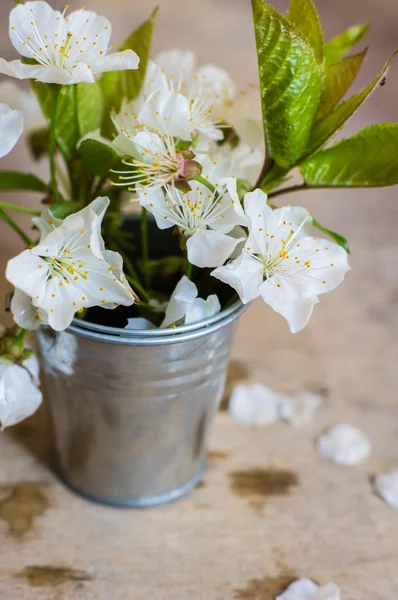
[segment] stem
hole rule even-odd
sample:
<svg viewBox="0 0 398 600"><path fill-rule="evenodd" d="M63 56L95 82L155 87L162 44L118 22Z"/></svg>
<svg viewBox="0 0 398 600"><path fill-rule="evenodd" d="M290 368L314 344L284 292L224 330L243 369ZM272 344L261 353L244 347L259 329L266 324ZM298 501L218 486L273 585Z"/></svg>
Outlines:
<svg viewBox="0 0 398 600"><path fill-rule="evenodd" d="M137 279L129 275L126 275L127 278L130 284L133 288L139 295L140 297L144 299L146 303L148 303L150 299L150 298L148 294L144 289Z"/></svg>
<svg viewBox="0 0 398 600"><path fill-rule="evenodd" d="M316 186L308 186L308 185L304 183L304 184L297 185L277 190L268 194L268 199L277 197L281 195L287 194L295 192L304 191L308 189L316 189Z"/></svg>
<svg viewBox="0 0 398 600"><path fill-rule="evenodd" d="M35 216L40 216L40 211L35 211L37 210L22 207L12 204L1 202L0 203L0 208L8 210L13 210L13 211L27 214Z"/></svg>
<svg viewBox="0 0 398 600"><path fill-rule="evenodd" d="M185 275L191 280L192 280L192 275L193 265L187 260L187 262L185 271Z"/></svg>
<svg viewBox="0 0 398 600"><path fill-rule="evenodd" d="M94 198L95 200L98 196L99 197L101 190L105 183L107 179L106 175L105 177L100 178L99 182L98 183L95 187L92 193L93 200Z"/></svg>
<svg viewBox="0 0 398 600"><path fill-rule="evenodd" d="M22 346L23 345L25 336L26 336L27 330L22 328L21 331L15 339L15 342L20 345Z"/></svg>
<svg viewBox="0 0 398 600"><path fill-rule="evenodd" d="M124 263L127 269L131 273L127 277L132 286L134 287L137 292L145 301L149 302L150 298L149 294L145 290L139 280L138 275L129 257L123 252L122 255Z"/></svg>
<svg viewBox="0 0 398 600"><path fill-rule="evenodd" d="M253 190L261 187L261 185L266 176L271 170L274 165L274 160L271 158L267 157L264 163L263 168L257 181L253 188Z"/></svg>
<svg viewBox="0 0 398 600"><path fill-rule="evenodd" d="M148 239L148 215L147 211L144 207L142 210L141 223L141 247L143 267L143 272L145 285L148 290L150 285L148 265L149 258Z"/></svg>
<svg viewBox="0 0 398 600"><path fill-rule="evenodd" d="M210 181L209 181L205 178L201 176L199 176L194 179L206 187L213 193L217 192L216 191L216 188L212 185Z"/></svg>
<svg viewBox="0 0 398 600"><path fill-rule="evenodd" d="M21 238L27 246L29 246L33 245L32 241L13 220L11 217L9 217L0 207L0 219L1 219L7 223Z"/></svg>
<svg viewBox="0 0 398 600"><path fill-rule="evenodd" d="M57 184L56 169L56 158L55 153L56 149L55 138L55 133L57 114L58 102L59 96L59 92L53 96L53 104L51 120L50 126L49 147L50 170L51 178L51 189L53 193L54 199L58 201L59 197Z"/></svg>

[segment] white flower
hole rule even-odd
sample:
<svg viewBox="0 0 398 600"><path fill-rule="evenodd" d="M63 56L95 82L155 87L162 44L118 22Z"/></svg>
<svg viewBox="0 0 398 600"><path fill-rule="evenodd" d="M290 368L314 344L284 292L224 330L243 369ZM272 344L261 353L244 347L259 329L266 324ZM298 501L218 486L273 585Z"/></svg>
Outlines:
<svg viewBox="0 0 398 600"><path fill-rule="evenodd" d="M47 125L35 93L31 90L26 90L9 79L0 83L0 103L4 103L20 111L23 116L24 134L27 135Z"/></svg>
<svg viewBox="0 0 398 600"><path fill-rule="evenodd" d="M16 50L24 57L35 60L36 64L25 64L18 60L9 62L0 58L0 72L19 79L34 79L45 83L74 84L81 82L94 83L94 75L108 71L138 69L139 58L131 49L107 55L111 34L111 26L108 20L91 11L79 10L66 17L66 8L62 13L52 9L45 1L35 1L17 5L10 13L10 39Z"/></svg>
<svg viewBox="0 0 398 600"><path fill-rule="evenodd" d="M225 125L224 119L227 105L236 92L235 86L226 72L214 65L206 65L196 70L196 58L191 52L185 52L178 50L164 51L155 58L155 64L161 68L168 79L170 88L181 93L188 99L190 108L190 125L191 135L195 140L195 145L197 152L208 152L214 142L221 141L224 137L222 129Z"/></svg>
<svg viewBox="0 0 398 600"><path fill-rule="evenodd" d="M280 399L280 417L294 427L299 428L307 424L312 420L316 410L320 405L322 401L320 396L307 392L291 395L282 395Z"/></svg>
<svg viewBox="0 0 398 600"><path fill-rule="evenodd" d="M239 212L239 208L234 206L236 201L231 196L227 186L235 193L237 180L220 178L219 167L218 163L208 157L202 162L203 170L202 176L210 182L215 183L215 193L209 191L207 187L195 181L190 192L183 194L173 187L166 186L164 194L162 190L147 192L144 187L138 190L140 204L153 214L160 229L166 229L176 225L181 234L188 239L186 243L189 261L200 268L220 266L229 258L236 247L244 238L235 238L226 234L231 232L235 226L245 223L243 212Z"/></svg>
<svg viewBox="0 0 398 600"><path fill-rule="evenodd" d="M380 474L375 477L374 484L375 488L378 493L385 501L391 508L398 509L398 470L395 470L388 473Z"/></svg>
<svg viewBox="0 0 398 600"><path fill-rule="evenodd" d="M98 305L110 309L118 305L131 306L134 302L134 295L123 274L123 265L121 256L117 253L106 250L100 232L102 219L109 204L109 198L99 198L84 209L68 217L58 227L51 217L46 224L54 229L49 234L42 229L45 235L36 247L24 251L20 255L9 261L6 273L7 279L19 290L29 297L33 308L38 311L37 319L42 319L40 312L45 315L49 325L57 331L65 330L70 324L76 312L82 309ZM23 326L23 314L19 312L14 314L16 322ZM12 308L17 309L15 302Z"/></svg>
<svg viewBox="0 0 398 600"><path fill-rule="evenodd" d="M277 597L276 600L340 600L340 590L338 586L333 583L329 583L324 586L320 586L308 579L301 579L291 584L285 592Z"/></svg>
<svg viewBox="0 0 398 600"><path fill-rule="evenodd" d="M335 243L309 236L306 230L313 220L306 210L298 207L284 207L273 211L267 204L267 196L260 189L246 195L244 203L249 235L244 249L238 259L212 272L213 276L230 285L237 291L243 303L247 303L259 296L277 312L284 316L292 332L298 332L307 325L315 304L319 302L318 295L333 290L343 281L345 273L349 270L347 253ZM237 196L235 206L238 206Z"/></svg>
<svg viewBox="0 0 398 600"><path fill-rule="evenodd" d="M36 384L38 372L38 365L36 357L32 357L24 362L23 367L16 364L6 365L0 365L0 421L1 429L17 424L32 415L39 407L42 402L42 394Z"/></svg>
<svg viewBox="0 0 398 600"><path fill-rule="evenodd" d="M229 411L234 420L243 425L250 426L267 426L276 423L279 417L279 397L275 392L266 386L260 383L253 383L249 384L240 384L235 387L232 393L229 403Z"/></svg>
<svg viewBox="0 0 398 600"><path fill-rule="evenodd" d="M154 190L169 184L174 185L179 179L187 181L193 179L201 173L201 167L193 159L195 155L190 151L181 151L177 149L176 140L190 141L190 110L188 100L180 94L167 90L163 90L151 95L136 114L137 102L123 103L120 113L111 115L118 134L111 146L122 156L128 155L131 159L123 159L124 170L110 170L118 176L118 181L112 181L113 185L124 187L129 186L129 191L135 191L135 186L142 185Z"/></svg>
<svg viewBox="0 0 398 600"><path fill-rule="evenodd" d="M192 103L192 129L197 131L201 136L197 143L201 151L209 151L209 143L223 139L220 130L226 123L234 128L240 139L254 148L264 146L264 139L261 97L259 86L250 85L246 90L239 92L231 78L223 69L211 64L205 65L197 69L195 55L191 52L186 52L176 49L162 52L155 58L155 62L170 80L173 87L187 96Z"/></svg>
<svg viewBox="0 0 398 600"><path fill-rule="evenodd" d="M7 104L0 104L0 158L1 158L8 154L14 147L23 132L23 114L18 110L12 110Z"/></svg>
<svg viewBox="0 0 398 600"><path fill-rule="evenodd" d="M227 121L234 129L241 140L254 148L262 147L264 143L264 129L262 116L261 97L259 86L249 86L247 89L238 93L228 102L225 117Z"/></svg>
<svg viewBox="0 0 398 600"><path fill-rule="evenodd" d="M350 425L344 424L340 424L332 427L317 440L317 450L322 457L336 464L348 466L354 466L359 464L369 457L372 451L372 446L370 440L358 429Z"/></svg>
<svg viewBox="0 0 398 600"><path fill-rule="evenodd" d="M195 284L189 280L187 276L184 276L177 285L171 297L166 310L165 318L160 327L165 328L178 324L182 321L186 325L204 320L211 317L220 312L221 308L219 301L216 295L211 295L205 300L198 298L198 290Z"/></svg>

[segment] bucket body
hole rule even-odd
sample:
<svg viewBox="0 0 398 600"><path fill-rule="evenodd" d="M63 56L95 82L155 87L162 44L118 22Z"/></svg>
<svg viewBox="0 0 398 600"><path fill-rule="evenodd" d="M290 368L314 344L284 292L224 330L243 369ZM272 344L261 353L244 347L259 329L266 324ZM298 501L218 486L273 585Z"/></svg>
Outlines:
<svg viewBox="0 0 398 600"><path fill-rule="evenodd" d="M172 501L193 489L202 478L206 459L206 441L223 393L229 359L237 320L244 308L239 302L231 308L204 322L171 330L131 331L95 325L77 320L65 332L57 333L47 328L40 329L37 334L42 362L42 376L51 411L55 444L61 474L71 488L92 500L116 506L147 507Z"/></svg>

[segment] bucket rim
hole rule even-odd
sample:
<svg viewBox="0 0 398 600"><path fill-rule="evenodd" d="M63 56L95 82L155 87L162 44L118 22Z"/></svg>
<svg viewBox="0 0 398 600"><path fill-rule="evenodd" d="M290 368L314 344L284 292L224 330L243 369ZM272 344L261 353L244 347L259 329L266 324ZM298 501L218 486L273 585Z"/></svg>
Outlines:
<svg viewBox="0 0 398 600"><path fill-rule="evenodd" d="M109 327L75 319L65 332L77 335L81 337L106 343L114 343L124 345L155 345L170 344L193 340L217 331L223 327L230 324L240 317L247 308L239 299L229 308L208 319L199 322L170 329L138 330L128 330L121 328Z"/></svg>

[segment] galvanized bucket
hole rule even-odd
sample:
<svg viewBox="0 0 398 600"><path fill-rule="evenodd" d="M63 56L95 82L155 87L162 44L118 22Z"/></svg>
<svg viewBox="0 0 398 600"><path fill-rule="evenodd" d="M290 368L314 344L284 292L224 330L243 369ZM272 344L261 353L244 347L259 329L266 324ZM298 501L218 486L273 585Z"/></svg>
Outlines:
<svg viewBox="0 0 398 600"><path fill-rule="evenodd" d="M43 327L37 334L42 360L42 374L52 416L55 442L61 474L70 487L91 500L119 507L148 507L173 501L192 490L202 479L205 468L207 437L222 396L237 319L245 309L239 301L229 309L206 321L170 330L133 331L96 325L77 320L65 332L57 333Z"/></svg>

